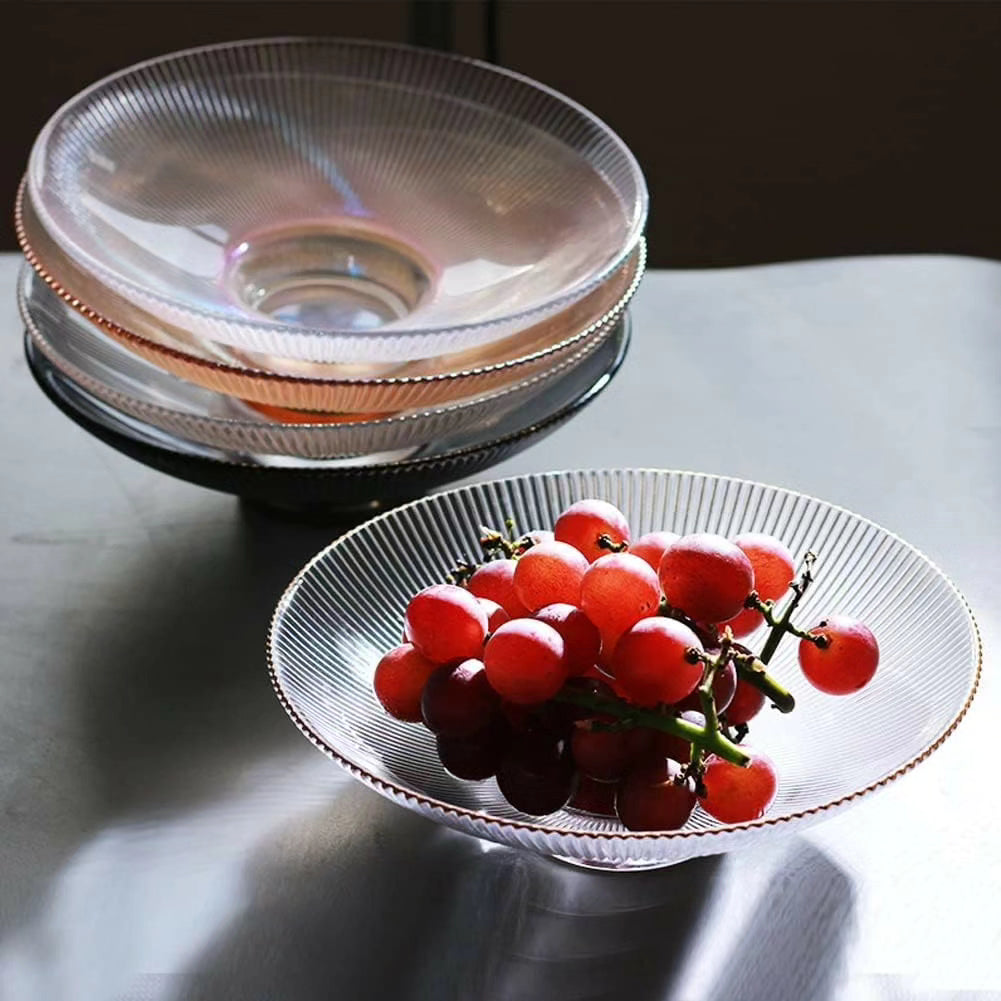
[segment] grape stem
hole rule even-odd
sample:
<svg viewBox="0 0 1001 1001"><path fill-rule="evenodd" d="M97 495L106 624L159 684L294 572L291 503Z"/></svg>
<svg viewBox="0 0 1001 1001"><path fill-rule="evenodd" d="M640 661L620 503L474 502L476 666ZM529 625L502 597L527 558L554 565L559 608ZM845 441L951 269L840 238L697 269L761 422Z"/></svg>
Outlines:
<svg viewBox="0 0 1001 1001"><path fill-rule="evenodd" d="M731 652L730 656L735 666L739 678L765 694L772 704L783 713L790 713L795 707L795 699L791 693L767 672L764 662L751 653Z"/></svg>
<svg viewBox="0 0 1001 1001"><path fill-rule="evenodd" d="M771 628L771 632L758 658L762 664L768 664L787 632L814 641L814 638L793 626L791 619L792 614L802 600L807 590L814 580L812 570L817 556L811 551L804 555L804 567L798 579L791 582L790 587L793 593L781 614L776 617L772 602L761 602L756 593L752 593L746 603L748 607L756 608L763 616L766 622Z"/></svg>
<svg viewBox="0 0 1001 1001"><path fill-rule="evenodd" d="M720 649L715 657L701 653L698 658L704 663L703 677L697 689L703 716L705 720L705 730L708 735L727 739L722 735L713 692L713 683L717 670L725 666L732 656L731 649L733 638L729 628L725 628L720 644ZM698 793L703 796L705 790L701 780L704 770L704 747L693 744L690 762L685 774L693 779Z"/></svg>
<svg viewBox="0 0 1001 1001"><path fill-rule="evenodd" d="M566 686L554 697L557 701L569 703L591 710L598 714L611 715L635 725L665 731L691 743L695 746L739 766L746 767L751 759L746 752L724 736L717 725L714 732L708 726L700 727L685 720L653 710L642 709L617 700L571 688Z"/></svg>
<svg viewBox="0 0 1001 1001"><path fill-rule="evenodd" d="M604 532L598 537L597 542L598 547L614 553L620 553L628 550L628 543L624 541L619 543L614 542L611 536Z"/></svg>

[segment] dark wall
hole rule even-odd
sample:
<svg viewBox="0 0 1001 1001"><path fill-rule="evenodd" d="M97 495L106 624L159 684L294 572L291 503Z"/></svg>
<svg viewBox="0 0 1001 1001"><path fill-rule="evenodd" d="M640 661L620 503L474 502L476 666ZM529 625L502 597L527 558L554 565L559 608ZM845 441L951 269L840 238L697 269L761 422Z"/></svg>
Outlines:
<svg viewBox="0 0 1001 1001"><path fill-rule="evenodd" d="M0 4L0 15L22 24L16 38L8 34L4 93L17 97L8 103L6 155L0 167L0 191L9 204L34 134L59 103L88 82L141 58L194 44L272 34L338 34L422 42L496 60L563 90L605 118L631 144L647 174L653 200L649 230L653 266L730 265L817 256L888 252L952 252L1001 258L1001 146L996 137L1001 99L1001 4L960 0L805 0L801 2L605 0L464 0L454 3L360 0L356 2L220 2L208 0L37 2Z"/></svg>

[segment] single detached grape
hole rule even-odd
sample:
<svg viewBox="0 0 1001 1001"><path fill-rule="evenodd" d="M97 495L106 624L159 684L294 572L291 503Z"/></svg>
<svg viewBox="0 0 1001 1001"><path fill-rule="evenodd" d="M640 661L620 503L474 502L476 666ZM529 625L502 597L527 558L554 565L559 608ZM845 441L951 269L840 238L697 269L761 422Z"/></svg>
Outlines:
<svg viewBox="0 0 1001 1001"><path fill-rule="evenodd" d="M771 536L760 533L744 533L733 538L732 542L747 555L752 565L754 577L754 589L762 600L776 601L786 593L795 575L795 561L789 550L778 540ZM764 623L764 619L759 611L745 608L734 618L726 622L734 636L739 638L748 635Z"/></svg>
<svg viewBox="0 0 1001 1001"><path fill-rule="evenodd" d="M645 534L630 544L628 551L648 563L656 573L659 569L665 550L680 537L677 533L662 531L656 531Z"/></svg>
<svg viewBox="0 0 1001 1001"><path fill-rule="evenodd" d="M628 543L630 539L629 527L624 514L610 503L595 499L586 499L573 504L564 511L557 520L554 527L555 538L574 547L592 562L608 554L609 550L600 546L598 540L603 535L607 535L614 544Z"/></svg>
<svg viewBox="0 0 1001 1001"><path fill-rule="evenodd" d="M621 690L629 700L643 706L655 706L660 703L674 704L690 694L701 680L703 670L701 662L692 663L686 652L690 649L701 651L701 644L692 630L676 620L660 617L641 619L623 635L616 645L612 660L612 666L617 690Z"/></svg>
<svg viewBox="0 0 1001 1001"><path fill-rule="evenodd" d="M551 625L530 619L516 619L502 625L491 637L484 650L484 662L489 685L505 700L519 704L533 704L543 702L553 697L562 687L568 676L563 638Z"/></svg>
<svg viewBox="0 0 1001 1001"><path fill-rule="evenodd" d="M718 713L723 712L732 702L738 683L736 668L733 663L729 661L715 671L712 686L712 692L715 706ZM696 690L677 704L678 710L692 710L697 712L701 710L701 702L699 694Z"/></svg>
<svg viewBox="0 0 1001 1001"><path fill-rule="evenodd" d="M544 607L534 614L534 618L551 626L560 634L564 642L568 670L571 675L582 675L593 669L599 654L601 642L599 631L582 610L570 604L553 604Z"/></svg>
<svg viewBox="0 0 1001 1001"><path fill-rule="evenodd" d="M480 656L487 631L487 615L474 596L464 589L453 585L441 584L427 587L412 598L406 610L405 630L411 641L423 655L439 664Z"/></svg>
<svg viewBox="0 0 1001 1001"><path fill-rule="evenodd" d="M728 723L735 725L747 723L757 715L765 705L766 699L765 694L743 679L738 679L733 697L725 711L726 719Z"/></svg>
<svg viewBox="0 0 1001 1001"><path fill-rule="evenodd" d="M681 765L674 760L663 758L655 761L646 761L632 770L619 785L616 800L616 810L623 825L632 831L648 831L675 830L683 827L693 812L697 799L692 779L683 778Z"/></svg>
<svg viewBox="0 0 1001 1001"><path fill-rule="evenodd" d="M532 613L550 604L563 603L580 606L581 583L588 566L587 560L574 548L564 543L557 541L534 546L518 559L514 577L515 590L519 600Z"/></svg>
<svg viewBox="0 0 1001 1001"><path fill-rule="evenodd" d="M493 601L505 609L511 619L528 616L529 612L518 598L514 586L514 576L516 561L512 559L500 559L487 562L477 569L470 578L468 584L468 591L478 597Z"/></svg>
<svg viewBox="0 0 1001 1001"><path fill-rule="evenodd" d="M404 643L385 654L376 667L373 683L376 696L389 714L398 719L410 722L422 722L421 697L427 681L438 665L426 658L410 643Z"/></svg>
<svg viewBox="0 0 1001 1001"><path fill-rule="evenodd" d="M819 646L806 639L801 640L798 653L800 665L808 681L826 694L843 695L859 691L872 679L878 666L880 653L877 641L867 626L858 620L843 616L829 616L809 631L812 635L825 637L825 646Z"/></svg>
<svg viewBox="0 0 1001 1001"><path fill-rule="evenodd" d="M576 787L576 774L571 757L563 742L550 739L543 735L529 734L511 747L498 769L497 782L503 796L514 809L531 815L542 816L555 812L567 804Z"/></svg>
<svg viewBox="0 0 1001 1001"><path fill-rule="evenodd" d="M477 598L478 602L484 610L487 616L487 634L493 634L501 625L510 620L510 617L505 609L496 602L489 599L481 598Z"/></svg>
<svg viewBox="0 0 1001 1001"><path fill-rule="evenodd" d="M619 635L643 618L657 614L660 602L660 587L656 574L645 561L629 553L614 553L605 555L591 564L584 575L581 587L580 604L585 613L604 635Z"/></svg>
<svg viewBox="0 0 1001 1001"><path fill-rule="evenodd" d="M511 743L511 732L501 717L496 717L486 730L465 738L438 736L436 740L437 752L443 766L452 774L461 779L475 781L486 779L495 775Z"/></svg>
<svg viewBox="0 0 1001 1001"><path fill-rule="evenodd" d="M572 733L571 748L576 767L581 773L600 781L610 782L620 779L633 759L627 730L602 730L601 726L614 722L613 718L581 721L577 723Z"/></svg>
<svg viewBox="0 0 1001 1001"><path fill-rule="evenodd" d="M717 535L701 533L681 537L666 549L659 568L659 580L669 604L699 623L720 624L736 616L741 610L754 582L752 565L746 554L729 540Z"/></svg>
<svg viewBox="0 0 1001 1001"><path fill-rule="evenodd" d="M774 800L777 788L777 775L773 764L767 756L744 749L751 754L751 763L745 768L731 763L714 755L707 756L703 782L706 792L700 799L701 806L712 816L725 824L734 824L752 821L762 817Z"/></svg>
<svg viewBox="0 0 1001 1001"><path fill-rule="evenodd" d="M500 700L489 684L481 660L468 659L459 663L440 667L430 676L424 688L421 701L422 717L425 724L436 735L450 737L468 737L485 730L490 724Z"/></svg>
<svg viewBox="0 0 1001 1001"><path fill-rule="evenodd" d="M616 783L602 782L582 774L579 778L577 788L568 804L570 808L584 812L606 817L615 817Z"/></svg>

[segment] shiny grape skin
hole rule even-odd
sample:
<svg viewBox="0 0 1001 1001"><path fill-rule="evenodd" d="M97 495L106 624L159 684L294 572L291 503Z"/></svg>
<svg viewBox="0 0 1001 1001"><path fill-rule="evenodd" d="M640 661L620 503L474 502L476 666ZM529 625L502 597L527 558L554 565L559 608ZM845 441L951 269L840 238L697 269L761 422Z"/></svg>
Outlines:
<svg viewBox="0 0 1001 1001"><path fill-rule="evenodd" d="M754 576L754 589L762 601L776 601L786 594L795 575L795 560L791 553L777 538L760 533L744 533L733 538L732 542L747 555L752 565ZM735 617L726 623L735 638L746 637L765 622L760 612L745 608Z"/></svg>
<svg viewBox="0 0 1001 1001"><path fill-rule="evenodd" d="M569 676L563 639L553 627L533 619L516 619L504 624L488 640L483 655L488 682L499 695L510 702L526 704L541 703L555 696Z"/></svg>
<svg viewBox="0 0 1001 1001"><path fill-rule="evenodd" d="M515 591L519 601L532 613L545 606L557 603L565 603L580 607L581 583L588 566L587 560L574 548L561 542L556 541L534 546L518 559L514 575Z"/></svg>
<svg viewBox="0 0 1001 1001"><path fill-rule="evenodd" d="M603 636L620 635L641 619L658 613L661 594L657 575L644 560L629 553L616 553L605 555L591 564L581 582L580 606L593 624L597 627Z"/></svg>
<svg viewBox="0 0 1001 1001"><path fill-rule="evenodd" d="M774 765L766 755L754 752L745 746L744 750L751 754L751 763L744 768L712 755L707 756L703 782L706 792L699 800L704 810L716 819L726 824L738 824L760 819L773 803L777 789L777 775Z"/></svg>
<svg viewBox="0 0 1001 1001"><path fill-rule="evenodd" d="M702 663L692 663L687 656L688 649L701 650L701 645L693 632L683 624L670 618L654 617L640 620L618 640L612 659L612 665L616 689L638 705L652 707L662 703L673 705L691 693L702 678Z"/></svg>
<svg viewBox="0 0 1001 1001"><path fill-rule="evenodd" d="M529 734L513 745L499 767L497 774L497 782L501 792L510 805L521 812L534 816L544 816L557 811L567 804L576 789L577 775L565 742L553 740L544 735Z"/></svg>
<svg viewBox="0 0 1001 1001"><path fill-rule="evenodd" d="M470 592L477 597L493 601L503 607L511 619L529 616L529 612L518 598L514 586L514 576L516 561L512 559L500 559L486 562L472 574L467 585Z"/></svg>
<svg viewBox="0 0 1001 1001"><path fill-rule="evenodd" d="M442 666L431 675L424 688L421 701L422 717L426 726L438 736L455 737L468 737L486 729L500 701L488 682L483 662L471 658L455 664Z"/></svg>
<svg viewBox="0 0 1001 1001"><path fill-rule="evenodd" d="M391 716L406 722L422 722L421 699L427 681L439 666L427 659L411 643L405 643L384 654L374 672L373 685L376 695L382 705Z"/></svg>
<svg viewBox="0 0 1001 1001"><path fill-rule="evenodd" d="M829 643L825 648L805 639L801 640L799 648L799 662L805 676L812 685L829 695L848 695L859 691L871 681L878 668L880 653L876 638L865 624L855 619L844 616L829 616L807 632L825 637Z"/></svg>
<svg viewBox="0 0 1001 1001"><path fill-rule="evenodd" d="M619 785L616 797L616 810L620 820L627 829L634 831L662 831L677 830L685 825L693 812L697 799L692 779L681 779L683 768L679 763L666 757L644 762L629 772Z"/></svg>
<svg viewBox="0 0 1001 1001"><path fill-rule="evenodd" d="M571 676L582 675L594 667L600 651L601 637L597 628L581 609L569 604L559 603L545 606L535 613L534 618L553 627L563 637L568 670Z"/></svg>
<svg viewBox="0 0 1001 1001"><path fill-rule="evenodd" d="M608 535L613 544L629 543L630 539L630 530L624 514L612 504L598 499L585 499L572 504L559 517L554 526L555 538L572 546L582 553L589 562L593 562L603 556L608 554L609 550L599 545L598 540L602 535Z"/></svg>
<svg viewBox="0 0 1001 1001"><path fill-rule="evenodd" d="M645 534L630 544L627 552L642 559L649 564L654 571L658 572L664 551L680 537L677 533L661 531L657 531Z"/></svg>
<svg viewBox="0 0 1001 1001"><path fill-rule="evenodd" d="M732 699L725 712L725 719L728 724L736 725L747 723L755 717L765 705L766 697L763 692L753 686L743 679L739 679Z"/></svg>
<svg viewBox="0 0 1001 1001"><path fill-rule="evenodd" d="M455 585L439 584L424 589L412 598L408 605L405 620L405 633L424 656L437 663L444 664L480 656L487 629L487 615L472 593Z"/></svg>
<svg viewBox="0 0 1001 1001"><path fill-rule="evenodd" d="M719 624L731 619L740 612L753 586L753 569L747 555L730 541L720 536L707 533L697 533L681 537L665 551L658 573L660 583L669 604L697 622L705 624Z"/></svg>

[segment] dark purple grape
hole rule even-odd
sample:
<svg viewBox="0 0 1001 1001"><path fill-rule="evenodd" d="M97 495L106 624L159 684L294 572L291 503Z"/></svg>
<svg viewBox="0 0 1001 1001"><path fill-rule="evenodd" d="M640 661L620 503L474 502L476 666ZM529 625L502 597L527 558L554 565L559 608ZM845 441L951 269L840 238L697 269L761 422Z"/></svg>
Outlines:
<svg viewBox="0 0 1001 1001"><path fill-rule="evenodd" d="M469 659L457 664L443 666L432 674L425 685L421 700L421 708L424 723L435 735L453 737L467 737L484 730L489 726L499 699L489 684L481 660Z"/></svg>
<svg viewBox="0 0 1001 1001"><path fill-rule="evenodd" d="M436 742L438 755L444 767L452 774L461 779L475 781L486 779L495 775L510 745L512 732L502 718L496 716L493 722L485 731L469 737L454 737L438 736Z"/></svg>
<svg viewBox="0 0 1001 1001"><path fill-rule="evenodd" d="M505 756L497 773L497 782L503 796L515 809L531 815L542 816L555 812L565 806L575 791L577 775L566 743L538 733L528 733L521 736Z"/></svg>

